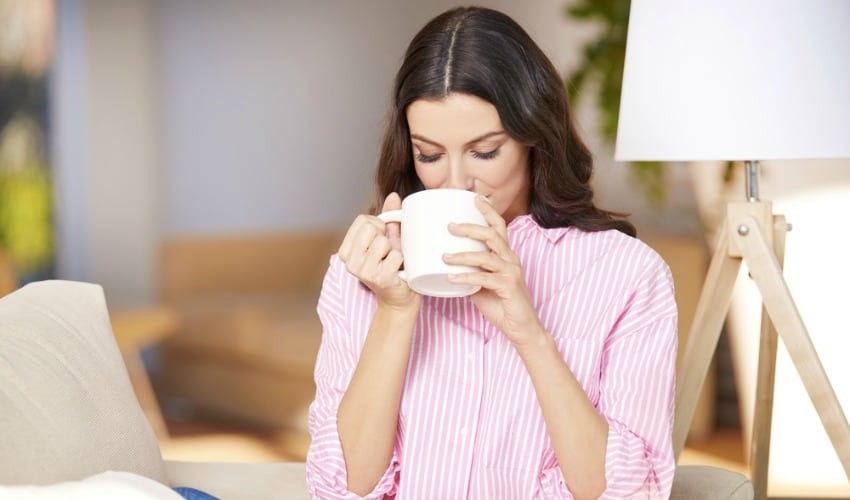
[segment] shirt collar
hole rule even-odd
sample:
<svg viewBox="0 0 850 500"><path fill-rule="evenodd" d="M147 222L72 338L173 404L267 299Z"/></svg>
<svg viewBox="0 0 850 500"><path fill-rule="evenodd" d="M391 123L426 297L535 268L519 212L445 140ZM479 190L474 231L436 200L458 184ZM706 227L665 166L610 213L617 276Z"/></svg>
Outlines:
<svg viewBox="0 0 850 500"><path fill-rule="evenodd" d="M555 243L559 240L569 231L569 227L544 228L537 223L530 214L525 214L514 218L507 227L509 235L514 234L517 236L526 236L534 231L541 232L551 243Z"/></svg>

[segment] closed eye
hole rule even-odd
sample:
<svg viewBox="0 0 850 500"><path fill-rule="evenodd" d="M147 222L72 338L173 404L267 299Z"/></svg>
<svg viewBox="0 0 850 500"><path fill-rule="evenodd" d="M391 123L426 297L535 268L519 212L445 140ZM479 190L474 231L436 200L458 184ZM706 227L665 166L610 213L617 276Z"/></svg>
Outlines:
<svg viewBox="0 0 850 500"><path fill-rule="evenodd" d="M432 163L437 161L443 154L426 155L419 152L416 156L417 160L423 163Z"/></svg>
<svg viewBox="0 0 850 500"><path fill-rule="evenodd" d="M472 156L478 159L488 160L496 158L500 151L500 147L488 152L472 152Z"/></svg>

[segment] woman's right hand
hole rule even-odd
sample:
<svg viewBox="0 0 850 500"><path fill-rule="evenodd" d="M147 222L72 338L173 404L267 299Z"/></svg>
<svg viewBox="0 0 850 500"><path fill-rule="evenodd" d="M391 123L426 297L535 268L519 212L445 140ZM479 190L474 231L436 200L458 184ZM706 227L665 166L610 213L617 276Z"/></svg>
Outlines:
<svg viewBox="0 0 850 500"><path fill-rule="evenodd" d="M412 291L398 275L403 261L401 250L399 224L394 222L386 223L376 216L368 215L359 215L349 228L338 251L339 258L345 263L347 270L374 292L379 302L399 309L418 305L419 295ZM382 211L401 209L401 198L394 191L385 198Z"/></svg>

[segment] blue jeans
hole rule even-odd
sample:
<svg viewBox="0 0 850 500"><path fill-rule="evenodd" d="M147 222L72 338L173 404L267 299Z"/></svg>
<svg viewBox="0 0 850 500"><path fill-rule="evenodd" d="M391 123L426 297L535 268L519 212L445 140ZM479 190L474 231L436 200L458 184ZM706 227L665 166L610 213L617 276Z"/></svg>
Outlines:
<svg viewBox="0 0 850 500"><path fill-rule="evenodd" d="M187 500L219 500L218 498L202 491L198 490L194 488L186 487L175 487L173 489Z"/></svg>

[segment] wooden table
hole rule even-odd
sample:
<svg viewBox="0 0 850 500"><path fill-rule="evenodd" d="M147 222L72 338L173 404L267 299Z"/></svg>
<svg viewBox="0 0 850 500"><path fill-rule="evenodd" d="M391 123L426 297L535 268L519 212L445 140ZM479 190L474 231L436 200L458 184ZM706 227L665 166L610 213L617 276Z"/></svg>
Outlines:
<svg viewBox="0 0 850 500"><path fill-rule="evenodd" d="M164 418L150 379L141 356L142 349L156 344L172 335L177 331L179 324L178 314L172 309L166 306L156 305L129 309L110 311L110 315L113 331L118 345L124 359L135 394L158 439L168 439L168 433Z"/></svg>

